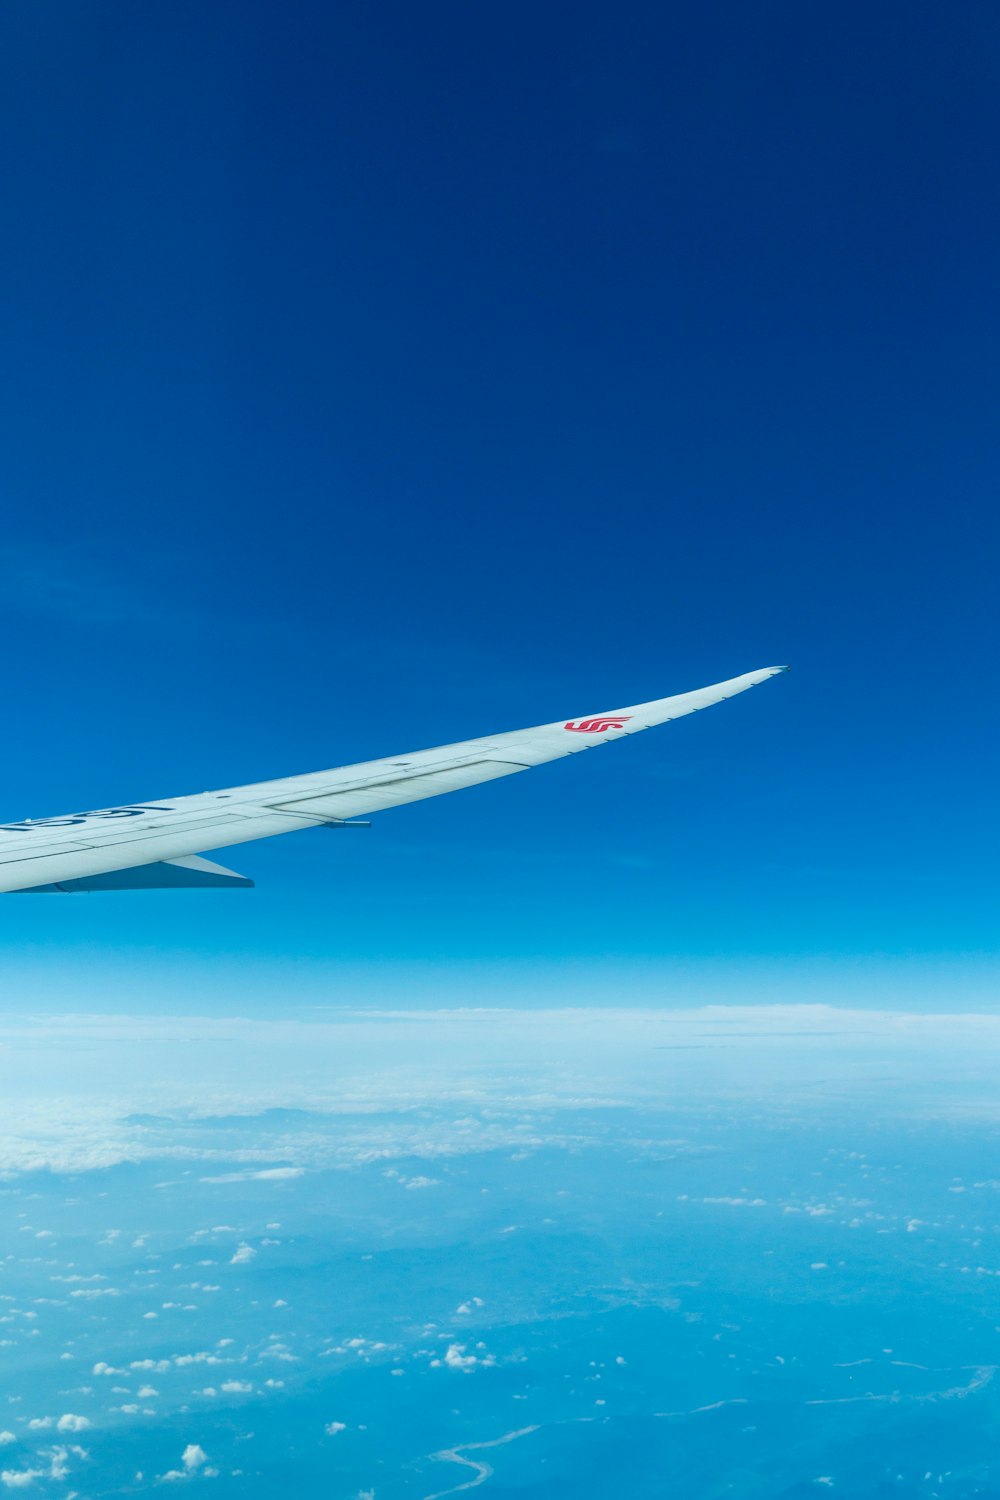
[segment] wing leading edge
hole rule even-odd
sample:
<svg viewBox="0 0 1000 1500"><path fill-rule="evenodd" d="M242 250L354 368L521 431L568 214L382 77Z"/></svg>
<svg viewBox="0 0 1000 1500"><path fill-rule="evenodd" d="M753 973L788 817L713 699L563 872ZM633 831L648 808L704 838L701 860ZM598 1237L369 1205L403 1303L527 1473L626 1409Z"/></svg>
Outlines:
<svg viewBox="0 0 1000 1500"><path fill-rule="evenodd" d="M623 708L311 774L160 801L0 825L0 892L36 892L249 885L253 882L198 857L208 851L313 826L345 827L369 814L500 778L665 723L728 699L784 671L785 667L770 667L690 692Z"/></svg>

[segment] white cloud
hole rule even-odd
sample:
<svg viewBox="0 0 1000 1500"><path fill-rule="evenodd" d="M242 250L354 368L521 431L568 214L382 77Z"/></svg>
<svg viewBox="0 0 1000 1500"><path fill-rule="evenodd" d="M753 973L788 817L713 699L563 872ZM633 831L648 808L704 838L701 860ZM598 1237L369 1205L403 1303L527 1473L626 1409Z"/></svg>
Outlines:
<svg viewBox="0 0 1000 1500"><path fill-rule="evenodd" d="M209 1477L215 1477L219 1471L208 1466L208 1455L200 1445L192 1443L186 1446L181 1457L182 1468L170 1470L161 1476L162 1481L171 1482L187 1480L199 1472Z"/></svg>
<svg viewBox="0 0 1000 1500"><path fill-rule="evenodd" d="M212 1176L205 1176L200 1179L203 1184L225 1184L252 1181L286 1180L300 1177L305 1174L305 1168L284 1166L251 1171L235 1172Z"/></svg>
<svg viewBox="0 0 1000 1500"><path fill-rule="evenodd" d="M827 1005L694 1005L689 1011L646 1009L518 1010L486 1007L462 1010L319 1012L312 1018L185 1017L182 1024L189 1041L189 1069L168 1086L157 1075L158 1042L177 1036L178 1021L169 1017L80 1015L0 1020L0 1040L13 1082L12 1125L0 1141L0 1173L86 1171L171 1156L181 1155L213 1175L301 1172L373 1162L444 1158L505 1147L523 1151L598 1127L580 1122L580 1102L597 1107L662 1098L664 1049L698 1044L689 1060L691 1090L737 1087L746 1098L811 1104L818 1076L859 1089L872 1089L875 1060L891 1047L899 1076L915 1085L941 1075L942 1061L956 1078L968 1059L1000 1060L1000 1017L974 1008L946 1016L925 1011L846 1010ZM839 969L819 982L870 999L879 976L869 963L864 974ZM252 1117L275 1106L311 1111L312 1122L275 1122L262 1157L261 1134ZM771 990L785 996L798 979L794 965L779 975L748 977L742 1001ZM992 1003L996 965L978 976L962 973L963 995ZM230 1115L230 1128L201 1127L189 1101L210 1094L216 1119ZM934 1103L937 1114L966 1108L958 1092ZM693 998L713 992L718 976L694 980ZM922 998L932 993L932 969L915 975ZM557 1077L546 1063L556 1046L563 1064ZM36 1036L45 1025L44 1067ZM130 1122L131 1113L148 1115L144 1123ZM533 1123L525 1111L545 1110ZM761 1046L781 1035L780 1047ZM155 1100L157 1120L147 1118Z"/></svg>
<svg viewBox="0 0 1000 1500"><path fill-rule="evenodd" d="M755 1207L766 1206L766 1200L759 1198L752 1199L739 1196L706 1196L701 1200L706 1204L737 1206L750 1206Z"/></svg>
<svg viewBox="0 0 1000 1500"><path fill-rule="evenodd" d="M483 1367L491 1367L496 1365L496 1357L486 1352L486 1345L480 1341L475 1347L479 1353L467 1353L467 1345L453 1342L448 1345L443 1358L434 1357L430 1361L431 1368L439 1368L443 1367L468 1373L478 1366Z"/></svg>
<svg viewBox="0 0 1000 1500"><path fill-rule="evenodd" d="M256 1257L257 1251L244 1241L239 1245L237 1249L231 1257L230 1264L236 1265L249 1263Z"/></svg>
<svg viewBox="0 0 1000 1500"><path fill-rule="evenodd" d="M221 1383L220 1387L221 1391L228 1394L233 1393L247 1393L252 1391L253 1387L251 1382L235 1380L230 1380Z"/></svg>
<svg viewBox="0 0 1000 1500"><path fill-rule="evenodd" d="M346 1424L338 1421L332 1421L325 1425L324 1430L327 1435L333 1436L338 1434L346 1429Z"/></svg>
<svg viewBox="0 0 1000 1500"><path fill-rule="evenodd" d="M143 1400L149 1400L157 1397L159 1393L157 1389L148 1384L141 1386L138 1392L138 1397Z"/></svg>
<svg viewBox="0 0 1000 1500"><path fill-rule="evenodd" d="M63 1433L72 1432L77 1433L89 1429L92 1424L88 1418L71 1413L66 1413L59 1418L56 1425L59 1432Z"/></svg>
<svg viewBox="0 0 1000 1500"><path fill-rule="evenodd" d="M64 1480L69 1472L66 1461L71 1451L75 1456L83 1458L87 1456L85 1450L76 1446L69 1448L60 1445L44 1451L41 1456L49 1460L48 1469L34 1468L19 1470L0 1470L0 1481L6 1488L17 1489L27 1488L40 1479Z"/></svg>
<svg viewBox="0 0 1000 1500"><path fill-rule="evenodd" d="M416 1176L403 1182L403 1186L409 1190L425 1189L433 1186L440 1185L439 1179L435 1179L425 1176Z"/></svg>

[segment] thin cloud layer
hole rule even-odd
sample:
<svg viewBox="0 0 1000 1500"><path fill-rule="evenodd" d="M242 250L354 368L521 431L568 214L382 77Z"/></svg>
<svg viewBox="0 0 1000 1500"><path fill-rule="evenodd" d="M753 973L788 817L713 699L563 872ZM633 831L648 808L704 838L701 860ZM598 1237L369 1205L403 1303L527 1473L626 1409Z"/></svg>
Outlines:
<svg viewBox="0 0 1000 1500"><path fill-rule="evenodd" d="M894 1092L933 1078L935 1110L961 1109L1000 1062L1000 1017L838 1010L827 1006L713 1007L690 1010L445 1011L376 1014L344 1012L310 1021L102 1017L34 1018L0 1023L11 1086L0 1121L0 1173L103 1170L129 1160L202 1164L205 1183L229 1189L256 1181L279 1190L305 1172L415 1156L427 1161L508 1147L527 1151L570 1141L562 1122L572 1112L695 1102L706 1096L784 1100L804 1109L848 1092L890 1103ZM184 1042L184 1075L166 1081L157 1060L165 1040ZM433 1175L417 1171L398 1178L411 1191L437 1185ZM898 1082L881 1083L890 1054Z"/></svg>

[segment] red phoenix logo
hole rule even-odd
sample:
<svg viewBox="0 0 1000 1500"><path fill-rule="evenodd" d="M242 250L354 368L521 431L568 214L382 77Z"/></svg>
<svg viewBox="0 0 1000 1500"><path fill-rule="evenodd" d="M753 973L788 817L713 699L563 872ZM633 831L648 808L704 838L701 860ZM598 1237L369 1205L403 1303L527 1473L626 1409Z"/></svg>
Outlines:
<svg viewBox="0 0 1000 1500"><path fill-rule="evenodd" d="M629 720L630 716L613 716L604 715L582 719L577 722L570 721L565 724L566 730L584 733L603 733L611 729L621 729Z"/></svg>

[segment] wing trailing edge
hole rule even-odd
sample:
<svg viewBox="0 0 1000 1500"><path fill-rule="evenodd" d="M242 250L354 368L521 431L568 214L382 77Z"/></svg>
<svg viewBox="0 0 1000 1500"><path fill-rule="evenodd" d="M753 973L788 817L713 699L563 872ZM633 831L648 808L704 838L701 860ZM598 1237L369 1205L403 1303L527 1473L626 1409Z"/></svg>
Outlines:
<svg viewBox="0 0 1000 1500"><path fill-rule="evenodd" d="M23 887L20 893L66 893L148 889L184 889L213 887L252 888L255 882L199 855L185 857L152 863L34 886Z"/></svg>

